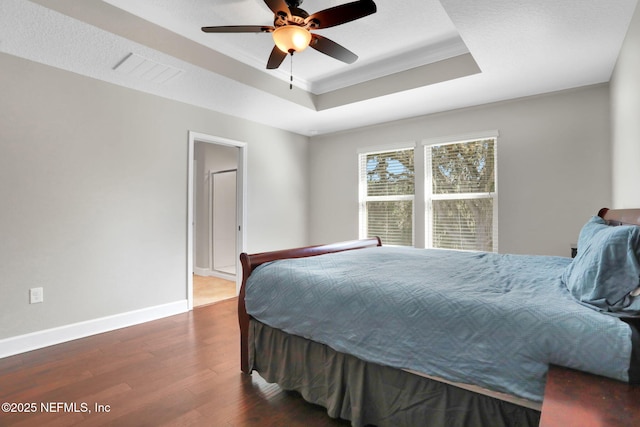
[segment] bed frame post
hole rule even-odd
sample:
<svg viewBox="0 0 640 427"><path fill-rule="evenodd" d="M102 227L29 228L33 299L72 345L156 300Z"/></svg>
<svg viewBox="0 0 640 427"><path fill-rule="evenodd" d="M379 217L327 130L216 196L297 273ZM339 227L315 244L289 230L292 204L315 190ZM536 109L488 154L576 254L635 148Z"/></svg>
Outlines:
<svg viewBox="0 0 640 427"><path fill-rule="evenodd" d="M243 278L238 299L238 316L240 331L241 364L241 371L246 374L251 374L252 370L249 366L249 331L250 317L246 311L245 300L245 288L247 279L250 274L252 269L248 254L242 253L240 257L243 273Z"/></svg>

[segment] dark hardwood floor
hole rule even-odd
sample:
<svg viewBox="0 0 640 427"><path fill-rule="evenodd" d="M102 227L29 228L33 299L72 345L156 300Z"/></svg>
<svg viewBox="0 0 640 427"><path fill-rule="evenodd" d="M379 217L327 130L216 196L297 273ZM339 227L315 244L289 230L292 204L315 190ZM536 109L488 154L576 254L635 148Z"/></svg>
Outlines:
<svg viewBox="0 0 640 427"><path fill-rule="evenodd" d="M323 408L306 403L297 393L283 391L276 385L266 383L257 373L250 376L241 374L239 364L239 332L236 310L236 298L195 309L191 312L58 345L0 360L0 402L3 406L0 416L0 426L277 426L349 426L347 421L330 419Z"/></svg>

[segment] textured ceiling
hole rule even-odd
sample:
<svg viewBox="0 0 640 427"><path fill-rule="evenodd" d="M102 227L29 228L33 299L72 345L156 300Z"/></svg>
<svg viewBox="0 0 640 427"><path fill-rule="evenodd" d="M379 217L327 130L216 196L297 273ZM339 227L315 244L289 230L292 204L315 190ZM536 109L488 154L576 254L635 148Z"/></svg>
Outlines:
<svg viewBox="0 0 640 427"><path fill-rule="evenodd" d="M337 27L316 31L360 55L357 62L349 66L310 49L294 55L292 65L287 58L278 71L264 69L273 44L269 34L204 34L199 27L218 25L271 25L274 16L262 0L1 0L0 5L0 51L112 83L170 98L306 135L323 134L388 121L519 97L605 82L609 80L637 0L428 0L376 0L378 13ZM125 73L119 65L129 55L148 60L145 65L165 66L173 74L171 79L149 79L137 73ZM301 7L311 13L349 1L331 0L306 0ZM291 64L295 80L294 90L289 90L288 81Z"/></svg>
<svg viewBox="0 0 640 427"><path fill-rule="evenodd" d="M468 51L438 0L414 0L405 2L377 1L377 13L349 23L314 32L338 42L359 56L359 60L350 66L310 49L294 56L293 66L298 86L317 93L336 88L330 81L340 80L344 75L353 76L350 80L352 84L374 76L371 71L378 73L377 77L428 63ZM203 26L236 25L273 25L273 13L262 0L219 1L203 0L180 1L170 0L104 0L106 2L168 29L206 46L261 70L265 68L266 63L274 44L270 34L206 34L199 29ZM311 13L345 3L351 0L306 0L300 6ZM288 59L278 71L268 72L288 81L290 68Z"/></svg>

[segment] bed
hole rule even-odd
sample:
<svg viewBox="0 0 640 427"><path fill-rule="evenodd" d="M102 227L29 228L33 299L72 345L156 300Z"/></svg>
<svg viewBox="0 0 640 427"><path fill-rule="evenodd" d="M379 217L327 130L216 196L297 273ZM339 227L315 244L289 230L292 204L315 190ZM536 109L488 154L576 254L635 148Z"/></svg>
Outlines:
<svg viewBox="0 0 640 427"><path fill-rule="evenodd" d="M241 370L248 375L255 370L268 381L300 393L307 401L325 407L330 417L350 420L353 426L452 425L479 426L538 426L547 370L550 363L634 384L640 379L640 342L637 325L640 308L640 210L611 210L604 208L581 229L576 258L386 247L377 238L255 254L242 253L243 279L238 302L241 337Z"/></svg>

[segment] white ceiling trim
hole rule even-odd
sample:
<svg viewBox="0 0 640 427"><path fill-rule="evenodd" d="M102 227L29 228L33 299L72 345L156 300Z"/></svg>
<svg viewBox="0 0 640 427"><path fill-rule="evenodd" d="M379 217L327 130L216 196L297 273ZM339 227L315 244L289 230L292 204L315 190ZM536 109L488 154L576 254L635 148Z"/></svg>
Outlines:
<svg viewBox="0 0 640 427"><path fill-rule="evenodd" d="M460 37L456 36L429 46L425 46L400 53L382 60L361 61L357 67L350 68L336 76L326 77L313 82L308 90L315 94L322 94L394 74L407 70L430 64L468 53L468 49Z"/></svg>

